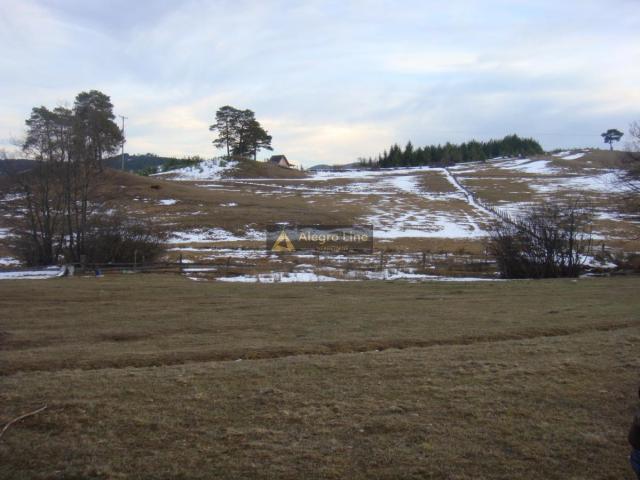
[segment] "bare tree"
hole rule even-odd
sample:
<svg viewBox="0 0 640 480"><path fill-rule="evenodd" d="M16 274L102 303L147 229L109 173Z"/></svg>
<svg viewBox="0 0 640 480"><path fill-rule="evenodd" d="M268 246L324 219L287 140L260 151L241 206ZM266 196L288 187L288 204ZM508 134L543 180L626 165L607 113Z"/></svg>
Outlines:
<svg viewBox="0 0 640 480"><path fill-rule="evenodd" d="M630 140L626 145L626 150L622 156L620 168L617 172L614 182L614 186L623 195L623 208L628 213L636 215L640 214L640 123L636 121L629 126L629 134Z"/></svg>
<svg viewBox="0 0 640 480"><path fill-rule="evenodd" d="M623 169L621 179L626 187L637 194L640 193L640 123L636 121L631 124L629 128L629 134L631 139L627 144L627 151L623 161Z"/></svg>
<svg viewBox="0 0 640 480"><path fill-rule="evenodd" d="M38 107L33 109L30 117L26 121L28 132L23 148L24 153L35 161L35 166L27 172L15 175L15 183L22 194L24 218L24 228L18 245L24 259L30 264L51 264L59 252L59 245L56 247L56 239L63 234L61 228L62 218L65 196L61 166L63 161L60 155L61 146L64 142L59 136L58 121L57 114L45 107Z"/></svg>
<svg viewBox="0 0 640 480"><path fill-rule="evenodd" d="M578 200L565 204L546 204L534 207L520 216L501 215L491 229L488 250L495 257L501 275L506 278L536 278L569 277L578 276L583 269L587 256L591 251L591 225L593 216L590 208L585 206Z"/></svg>

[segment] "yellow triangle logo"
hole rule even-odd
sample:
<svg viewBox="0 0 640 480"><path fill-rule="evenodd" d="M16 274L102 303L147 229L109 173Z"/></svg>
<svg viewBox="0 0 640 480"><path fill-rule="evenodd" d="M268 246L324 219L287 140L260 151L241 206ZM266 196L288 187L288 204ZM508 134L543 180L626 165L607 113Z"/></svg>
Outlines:
<svg viewBox="0 0 640 480"><path fill-rule="evenodd" d="M291 252L295 251L295 247L283 229L276 240L272 248L272 251L277 252Z"/></svg>

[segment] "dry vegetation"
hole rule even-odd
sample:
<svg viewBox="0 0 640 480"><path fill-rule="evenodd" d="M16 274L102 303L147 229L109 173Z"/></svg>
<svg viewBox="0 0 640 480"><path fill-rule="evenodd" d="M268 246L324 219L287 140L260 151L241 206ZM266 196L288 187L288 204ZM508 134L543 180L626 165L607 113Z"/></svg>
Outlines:
<svg viewBox="0 0 640 480"><path fill-rule="evenodd" d="M305 202L300 193L291 193L290 195L264 194L257 195L256 190L267 192L278 187L279 182L271 182L267 185L261 185L259 179L252 182L237 182L231 179L221 182L215 182L220 188L202 188L201 185L212 184L206 181L192 182L174 182L152 177L139 177L110 171L111 178L106 182L111 185L125 185L116 189L109 187L112 192L112 200L124 203L133 212L156 215L177 230L185 230L196 228L220 227L233 232L242 232L247 225L259 227L271 222L286 221L305 223L338 223L351 221L359 211L356 207L337 210L331 198L323 199L317 203ZM158 203L161 199L175 199L180 200L175 205L165 206ZM231 203L238 205L234 207L224 206Z"/></svg>
<svg viewBox="0 0 640 480"><path fill-rule="evenodd" d="M1 334L0 423L46 403L49 409L12 426L0 441L0 478L358 478L511 479L632 478L626 460L625 433L633 406L638 381L640 329L639 279L629 278L454 284L419 284L382 282L308 285L236 285L191 282L179 276L135 275L0 283Z"/></svg>
<svg viewBox="0 0 640 480"><path fill-rule="evenodd" d="M154 218L172 231L186 231L196 229L221 228L240 236L249 228L259 230L267 223L283 221L295 223L343 223L366 222L373 216L383 215L383 221L392 226L395 218L403 217L409 223L415 219L410 213L429 219L446 217L486 227L487 217L465 201L441 171L406 171L407 177L414 177L425 195L401 190L392 183L385 183L384 176L327 179L320 181L309 179L305 173L259 162L243 162L232 178L215 181L176 182L157 177L143 177L111 171L104 180L103 189L110 201L131 214ZM593 151L579 159L567 160L546 156L537 158L563 170L557 174L540 175L499 168L489 163L469 170L454 171L459 181L483 202L498 207L574 197L580 191L559 189L549 193L538 192L531 185L599 173L620 164L619 152ZM436 238L394 238L376 242L376 250L425 252L465 252L480 254L484 251L484 241L478 238L458 239ZM640 250L640 226L617 218L603 218L596 221L597 231L606 232L608 246L629 252ZM614 213L620 210L621 197L614 193L584 192L598 210ZM12 206L6 202L0 202L0 229L9 223ZM216 246L227 246L260 248L263 243L247 240L240 242L216 242ZM0 241L0 255L9 255L5 241ZM177 199L175 205L161 205L160 200ZM8 187L0 185L0 192L6 192Z"/></svg>
<svg viewBox="0 0 640 480"><path fill-rule="evenodd" d="M246 160L241 160L237 168L231 172L231 176L235 178L273 178L296 179L302 179L308 176L306 173L292 168L286 168L266 162Z"/></svg>

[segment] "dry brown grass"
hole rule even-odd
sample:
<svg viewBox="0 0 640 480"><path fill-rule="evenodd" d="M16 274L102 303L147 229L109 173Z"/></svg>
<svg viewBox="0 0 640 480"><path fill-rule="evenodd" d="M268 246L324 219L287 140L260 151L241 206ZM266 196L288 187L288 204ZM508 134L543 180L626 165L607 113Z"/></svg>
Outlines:
<svg viewBox="0 0 640 480"><path fill-rule="evenodd" d="M286 168L266 162L253 161L249 160L241 160L238 165L231 173L232 176L236 178L283 178L288 179L295 178L302 179L308 176L305 172L290 168Z"/></svg>
<svg viewBox="0 0 640 480"><path fill-rule="evenodd" d="M49 410L13 426L0 442L0 478L361 478L508 479L631 478L626 462L625 431L634 403L640 364L637 353L640 331L638 278L619 278L475 284L417 284L381 282L310 285L237 285L192 283L178 276L141 276L0 283L1 332L0 423L46 402Z"/></svg>
<svg viewBox="0 0 640 480"><path fill-rule="evenodd" d="M213 183L208 181L196 182L175 182L156 177L144 177L107 169L99 189L106 201L135 215L156 218L159 222L168 224L175 230L220 227L236 233L242 233L247 225L261 226L271 222L286 221L301 223L353 223L364 211L358 204L337 206L333 199L319 196L314 203L307 201L299 191L286 194L256 195L254 184L228 179L222 182L219 188L204 188L197 186ZM175 199L179 202L170 206L161 205L159 201L164 199ZM260 187L262 191L277 188L278 182L271 181L273 185ZM0 197L11 187L0 183ZM262 164L264 168L289 171L280 167ZM1 205L8 213L13 212L11 205ZM304 177L304 173L293 170L291 174ZM230 203L236 203L237 207L225 207ZM5 222L0 216L0 227L4 226Z"/></svg>
<svg viewBox="0 0 640 480"><path fill-rule="evenodd" d="M286 179L228 179L216 182L173 182L158 178L146 178L109 170L105 178L103 191L109 202L135 215L151 218L171 231L221 228L240 236L249 228L261 230L266 223L282 221L298 223L352 223L369 221L371 215L382 216L386 226L394 229L396 217L408 222L440 218L444 215L487 227L487 219L465 201L441 171L401 171L414 179L429 193L424 194L394 188L393 182L385 182L384 176L328 179L321 181L300 179L293 182ZM522 176L518 171L500 170L488 165L485 170L470 174L459 173L459 179L483 201L499 207L510 202L545 201L545 197L529 189L529 183L536 175ZM477 261L485 258L485 239L412 238L378 239L375 234L374 248L376 252L400 252L436 254L448 253L461 258L470 255ZM636 251L640 250L640 226L625 221L598 220L596 226L611 237L604 243L615 250ZM182 247L222 247L260 249L264 248L263 241L244 240L181 244ZM181 257L191 261L211 261L206 252L172 251L166 256L171 262ZM614 157L596 152L578 160L566 161L554 159L553 163L591 162L603 166ZM253 274L274 269L273 262L261 261L241 269L237 273ZM615 211L617 207L612 196L591 196L592 200ZM446 265L437 267L437 273L448 275L473 273L466 270L456 271ZM0 255L10 255L6 241L0 241ZM176 205L160 205L162 199L177 199ZM261 168L286 170L279 167L261 164ZM0 223L4 219L0 210ZM339 192L329 192L333 187ZM212 184L216 187L202 187ZM453 197L445 194L456 193Z"/></svg>
<svg viewBox="0 0 640 480"><path fill-rule="evenodd" d="M155 177L143 177L111 171L106 176L102 190L111 202L131 214L151 218L171 231L218 228L240 235L250 228L260 230L265 224L274 222L344 224L365 222L373 216L388 213L384 221L393 225L394 217L414 221L404 215L410 212L435 219L447 216L463 222L472 221L484 227L488 219L462 199L442 197L438 194L455 193L455 188L440 171L405 171L401 173L414 177L429 195L421 195L384 185L384 176L329 179L321 181L306 180L304 173L258 162L245 162L234 175L252 180L229 178L222 181L174 182ZM531 187L531 182L545 182L541 176L493 167L489 164L479 172L455 172L462 184L475 193L480 200L497 207L516 203L553 201L571 198L576 195L576 190L542 194ZM376 250L427 252L471 253L480 256L484 250L484 241L475 239L398 238L374 243ZM597 220L595 228L609 236L606 245L629 252L640 250L640 226L629 221ZM594 168L609 168L619 164L620 154L603 151L595 151L578 160L551 159L553 164L570 169L561 175L551 175L552 178L570 177L576 173L587 174ZM617 195L589 193L587 198L600 210L615 212L620 209L621 200ZM243 241L239 242L216 242L215 246L262 248L262 242ZM0 204L0 227L6 226L3 208L11 213L10 204ZM9 255L7 241L0 240L0 255ZM177 199L176 205L166 206L158 203L164 199ZM0 193L6 189L0 178ZM327 192L332 187L343 190L336 192Z"/></svg>
<svg viewBox="0 0 640 480"><path fill-rule="evenodd" d="M221 283L195 283L176 275L119 275L114 277L61 279L43 282L27 281L5 281L1 283L4 338L0 374L24 370L138 366L211 359L228 359L270 356L293 352L321 353L365 348L449 342L467 338L488 338L568 332L577 329L626 325L634 320L639 301L635 297L638 279L620 279L543 282L526 281L448 285L430 283L425 285L385 282L284 285L232 285ZM126 335L130 332L140 335L125 341L104 341L111 335ZM545 298L544 308L530 292L532 288ZM606 297L597 297L604 284L611 290ZM594 298L579 304L589 290ZM512 316L516 304L518 317Z"/></svg>

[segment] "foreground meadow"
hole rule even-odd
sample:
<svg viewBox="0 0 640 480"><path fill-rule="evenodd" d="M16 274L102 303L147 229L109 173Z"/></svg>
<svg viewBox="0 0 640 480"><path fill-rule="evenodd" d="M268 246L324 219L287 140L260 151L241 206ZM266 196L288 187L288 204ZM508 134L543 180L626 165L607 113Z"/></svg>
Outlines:
<svg viewBox="0 0 640 480"><path fill-rule="evenodd" d="M640 278L468 283L422 283L388 282L252 285L194 282L179 276L130 275L109 277L5 282L0 283L0 419L2 423L45 404L48 409L10 427L0 440L0 478L363 478L508 479L632 478L627 463L626 431L635 403L638 384L640 332Z"/></svg>

